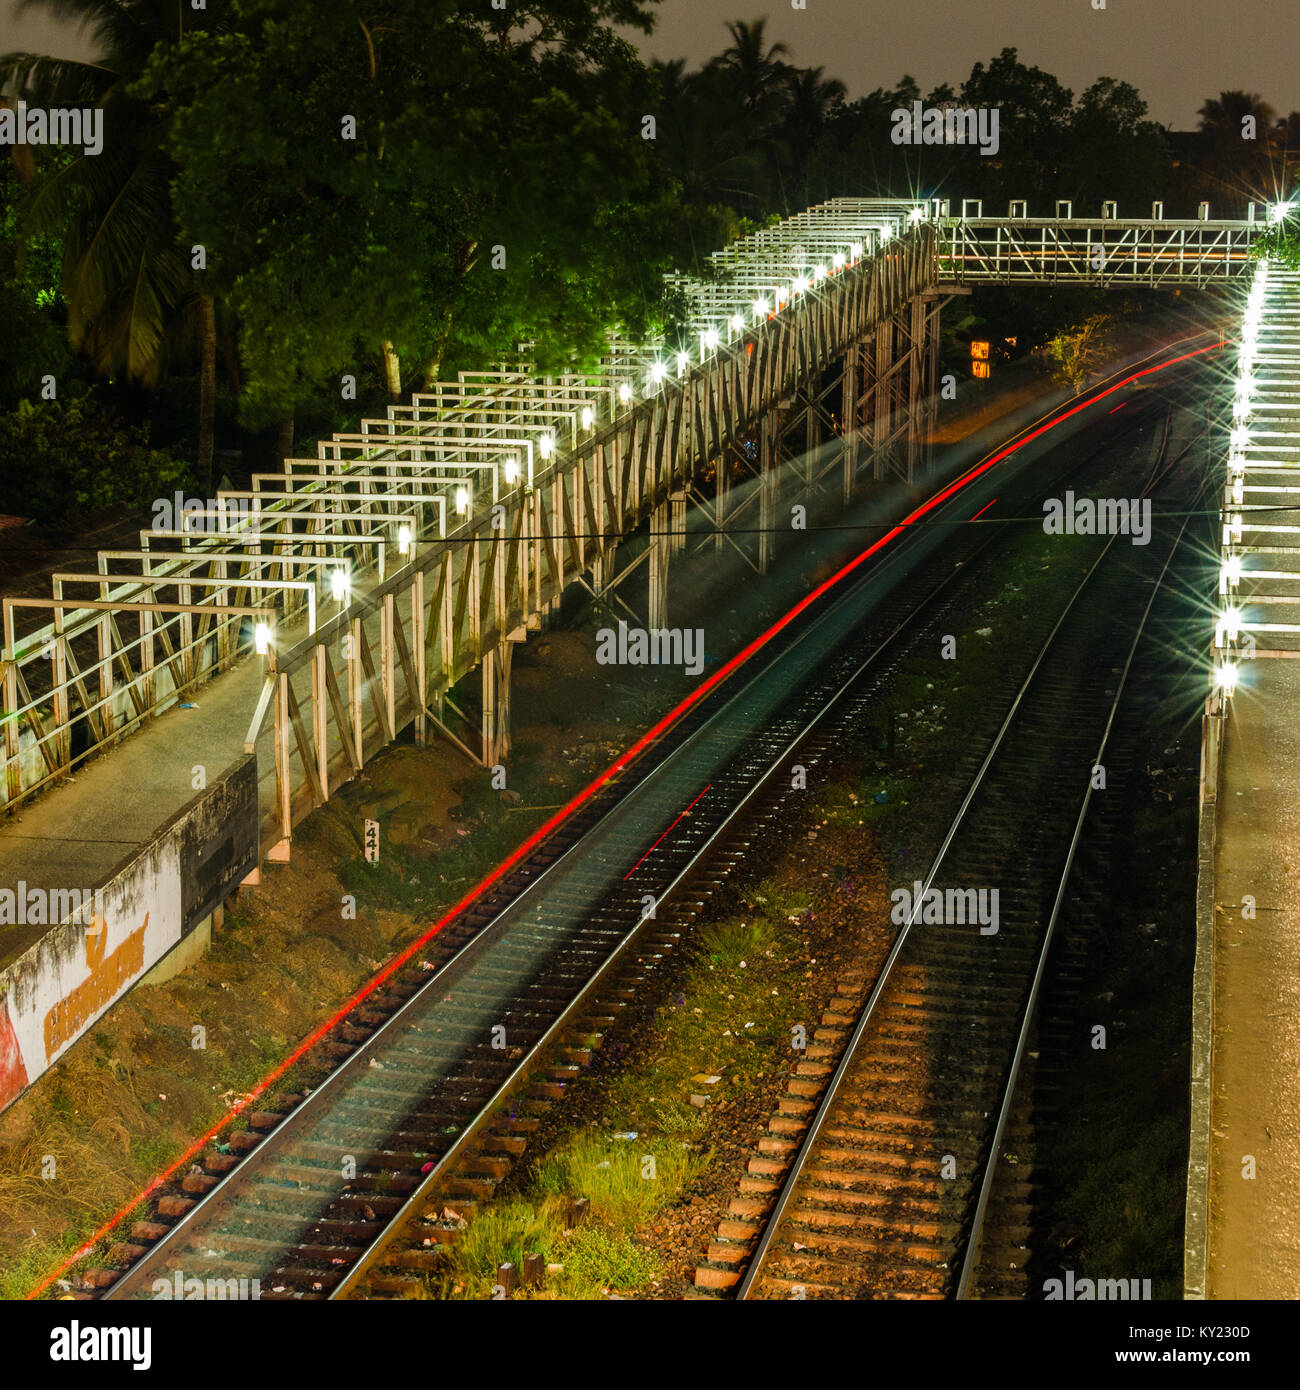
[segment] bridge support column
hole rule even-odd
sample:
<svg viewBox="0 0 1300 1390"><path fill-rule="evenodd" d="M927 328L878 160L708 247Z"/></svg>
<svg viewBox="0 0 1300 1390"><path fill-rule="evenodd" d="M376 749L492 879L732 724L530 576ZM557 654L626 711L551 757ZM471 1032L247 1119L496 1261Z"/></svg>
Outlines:
<svg viewBox="0 0 1300 1390"><path fill-rule="evenodd" d="M648 561L649 575L648 624L651 629L667 627L667 588L669 561L671 550L671 505L665 501L653 511L651 519Z"/></svg>
<svg viewBox="0 0 1300 1390"><path fill-rule="evenodd" d="M686 546L686 523L688 494L684 489L669 494L671 520L670 553L675 554L683 552Z"/></svg>
<svg viewBox="0 0 1300 1390"><path fill-rule="evenodd" d="M857 439L858 421L858 362L860 347L855 343L845 355L842 374L840 419L842 462L842 501L846 506L852 501L856 477L858 443Z"/></svg>
<svg viewBox="0 0 1300 1390"><path fill-rule="evenodd" d="M777 452L777 422L774 416L767 414L759 425L759 523L758 572L766 575L773 559L780 474Z"/></svg>
<svg viewBox="0 0 1300 1390"><path fill-rule="evenodd" d="M874 368L871 392L872 406L871 432L873 455L873 475L878 481L887 475L887 461L885 452L890 433L891 418L890 399L890 371L892 355L893 323L886 319L876 326L874 348Z"/></svg>
<svg viewBox="0 0 1300 1390"><path fill-rule="evenodd" d="M484 653L481 669L482 689L482 744L484 765L490 768L504 761L511 751L511 728L510 705L512 660L515 642L508 639L495 648Z"/></svg>
<svg viewBox="0 0 1300 1390"><path fill-rule="evenodd" d="M910 308L908 363L908 400L907 481L910 486L924 466L926 457L927 421L929 406L926 389L929 363L928 338L931 317L928 304L918 295L911 301Z"/></svg>

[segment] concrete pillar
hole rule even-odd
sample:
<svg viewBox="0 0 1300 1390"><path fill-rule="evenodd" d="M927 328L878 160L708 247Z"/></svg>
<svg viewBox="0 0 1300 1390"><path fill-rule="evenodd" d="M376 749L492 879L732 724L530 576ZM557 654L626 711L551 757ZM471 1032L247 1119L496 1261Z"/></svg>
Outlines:
<svg viewBox="0 0 1300 1390"><path fill-rule="evenodd" d="M937 303L928 319L928 340L927 345L928 365L926 387L927 407L925 425L925 444L924 465L927 475L933 471L934 444L938 407L941 311Z"/></svg>
<svg viewBox="0 0 1300 1390"><path fill-rule="evenodd" d="M503 762L509 755L511 748L511 729L510 702L512 662L514 643L507 639L497 647L485 652L481 667L482 693L482 739L484 764L489 767Z"/></svg>
<svg viewBox="0 0 1300 1390"><path fill-rule="evenodd" d="M650 629L667 628L667 586L671 536L670 504L666 502L654 509L651 518L648 564L649 572L649 593L648 608Z"/></svg>
<svg viewBox="0 0 1300 1390"><path fill-rule="evenodd" d="M843 365L840 416L843 477L842 500L846 506L852 501L857 463L858 395L858 364L859 348L855 343L846 354Z"/></svg>
<svg viewBox="0 0 1300 1390"><path fill-rule="evenodd" d="M925 388L928 360L926 349L927 325L927 305L919 295L912 299L910 306L909 357L907 371L908 389L907 480L910 486L924 464L925 448L927 401Z"/></svg>
<svg viewBox="0 0 1300 1390"><path fill-rule="evenodd" d="M767 573L774 555L774 545L780 472L777 460L777 417L770 413L762 419L759 428L759 454L760 476L758 569L761 574Z"/></svg>
<svg viewBox="0 0 1300 1390"><path fill-rule="evenodd" d="M877 325L874 336L874 369L872 391L872 421L873 477L881 479L886 476L885 442L889 435L891 419L889 383L887 379L892 355L893 324L887 320Z"/></svg>
<svg viewBox="0 0 1300 1390"><path fill-rule="evenodd" d="M687 494L684 490L670 493L671 532L670 554L678 554L685 550L686 517L687 511Z"/></svg>

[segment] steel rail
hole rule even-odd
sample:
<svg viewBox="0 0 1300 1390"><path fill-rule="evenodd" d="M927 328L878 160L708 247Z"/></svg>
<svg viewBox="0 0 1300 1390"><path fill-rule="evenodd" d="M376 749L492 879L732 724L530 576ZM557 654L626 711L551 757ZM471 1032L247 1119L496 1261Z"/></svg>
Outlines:
<svg viewBox="0 0 1300 1390"><path fill-rule="evenodd" d="M952 844L966 822L967 815L1025 700L1069 615L1098 576L1119 536L1112 535L1062 610L1018 690L958 808L924 878L922 892L917 894L907 921L900 928L800 1144L799 1150L786 1176L743 1275L736 1288L736 1300L746 1301L760 1279L767 1256L808 1162L868 1027L874 1022L877 1005L889 984L933 881L941 869Z"/></svg>
<svg viewBox="0 0 1300 1390"><path fill-rule="evenodd" d="M1007 1074L1001 1106L987 1152L976 1205L967 1235L955 1298L964 1299L978 1263L979 1246L987 1207L994 1183L1002 1141L1014 1101L1017 1081L1035 1020L1037 1004L1057 926L1095 789L1089 779L1066 855L1024 1009L1015 1049ZM1128 678L1152 610L1188 527L1190 516L1182 522L1136 627L1094 759L1094 766L1102 765Z"/></svg>

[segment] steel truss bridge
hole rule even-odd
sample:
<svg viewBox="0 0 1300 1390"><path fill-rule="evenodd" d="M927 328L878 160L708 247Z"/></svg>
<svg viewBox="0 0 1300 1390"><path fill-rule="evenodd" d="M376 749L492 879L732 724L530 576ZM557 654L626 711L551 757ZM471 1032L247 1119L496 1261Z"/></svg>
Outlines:
<svg viewBox="0 0 1300 1390"><path fill-rule="evenodd" d="M438 384L316 450L178 517L174 528L141 532L138 548L101 551L93 568L55 573L50 598L4 597L0 692L4 733L2 799L11 810L219 676L250 684L245 752L258 756L265 858L287 859L293 826L410 724L419 743L439 730L476 760L492 766L508 754L511 653L575 581L619 604L618 586L639 563L616 570L617 548L648 518L649 626L666 626L669 559L685 545L686 506L696 504L717 546L732 545L759 574L767 570L783 505L816 489L850 500L866 478L914 480L929 466L942 306L971 283L1029 281L1205 287L1247 275L1251 242L1264 223L1119 219L1109 204L1098 219L1076 219L1067 205L1051 218L984 218L980 206L843 198L790 218L715 253L706 278L670 277L689 314L681 351L611 338L597 369L544 378L521 360ZM474 730L455 710L448 692L475 668L482 672L482 725Z"/></svg>

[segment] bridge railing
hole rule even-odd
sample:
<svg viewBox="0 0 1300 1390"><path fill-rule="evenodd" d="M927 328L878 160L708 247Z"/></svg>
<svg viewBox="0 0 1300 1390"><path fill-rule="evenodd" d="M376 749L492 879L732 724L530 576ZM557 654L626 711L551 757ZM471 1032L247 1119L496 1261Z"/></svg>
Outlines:
<svg viewBox="0 0 1300 1390"><path fill-rule="evenodd" d="M940 268L942 276L957 283L1073 283L1107 287L1116 285L1194 287L1223 283L1247 275L1253 264L1251 249L1264 224L1250 221L1080 219L1075 218L952 218L941 222Z"/></svg>

